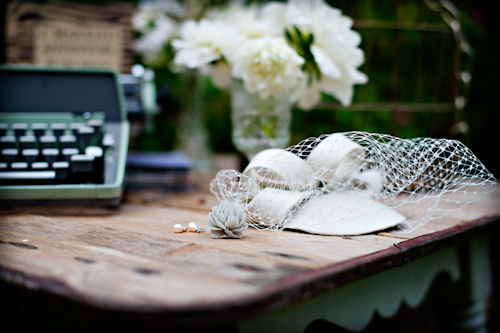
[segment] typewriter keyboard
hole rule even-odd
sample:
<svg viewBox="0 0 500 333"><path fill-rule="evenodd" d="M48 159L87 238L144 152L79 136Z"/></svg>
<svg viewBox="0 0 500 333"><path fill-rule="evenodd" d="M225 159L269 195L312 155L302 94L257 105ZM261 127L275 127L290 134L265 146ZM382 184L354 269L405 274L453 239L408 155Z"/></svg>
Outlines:
<svg viewBox="0 0 500 333"><path fill-rule="evenodd" d="M0 185L31 185L105 183L106 169L111 173L115 162L109 152L113 150L117 134L112 126L107 126L104 112L87 112L80 114L65 113L23 114L2 114L0 120Z"/></svg>

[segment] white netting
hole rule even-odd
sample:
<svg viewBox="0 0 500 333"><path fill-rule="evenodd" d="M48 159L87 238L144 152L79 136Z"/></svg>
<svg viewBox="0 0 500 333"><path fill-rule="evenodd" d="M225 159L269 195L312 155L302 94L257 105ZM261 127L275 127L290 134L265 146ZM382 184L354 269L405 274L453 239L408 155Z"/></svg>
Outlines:
<svg viewBox="0 0 500 333"><path fill-rule="evenodd" d="M294 228L316 233L329 234L355 234L379 230L399 223L401 232L410 231L432 219L438 218L451 211L460 209L495 189L496 181L494 177L464 144L454 140L425 138L402 139L388 135L359 132L346 132L305 139L299 143L286 149L268 149L256 155L242 173L234 170L221 170L211 184L211 190L220 201L226 201L239 205L247 214L249 224L259 229L281 230L285 228Z"/></svg>

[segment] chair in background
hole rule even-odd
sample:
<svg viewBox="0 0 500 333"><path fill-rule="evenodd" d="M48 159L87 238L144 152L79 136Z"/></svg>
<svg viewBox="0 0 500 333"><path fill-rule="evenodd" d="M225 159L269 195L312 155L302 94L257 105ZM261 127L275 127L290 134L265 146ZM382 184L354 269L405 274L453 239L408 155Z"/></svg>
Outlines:
<svg viewBox="0 0 500 333"><path fill-rule="evenodd" d="M466 140L469 127L464 118L471 76L472 50L464 36L461 21L461 15L457 7L447 0L400 1L391 2L355 1L328 1L354 19L354 29L362 35L362 48L365 52L366 61L360 70L368 75L370 80L366 85L356 86L352 106L345 108L332 99L322 102L315 111L310 113L294 112L295 124L302 124L303 129L293 129L298 138L312 134L317 135L331 131L331 126L336 131L363 130L373 132L388 133L402 137L428 136L435 137L445 137Z"/></svg>

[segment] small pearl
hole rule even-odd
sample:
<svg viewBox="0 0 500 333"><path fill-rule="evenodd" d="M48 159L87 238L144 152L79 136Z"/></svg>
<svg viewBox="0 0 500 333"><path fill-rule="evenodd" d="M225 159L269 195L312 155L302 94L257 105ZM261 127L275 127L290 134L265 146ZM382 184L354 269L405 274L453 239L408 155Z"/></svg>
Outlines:
<svg viewBox="0 0 500 333"><path fill-rule="evenodd" d="M197 227L195 223L194 222L190 222L188 225L188 228L187 229L191 232L195 232L197 231Z"/></svg>
<svg viewBox="0 0 500 333"><path fill-rule="evenodd" d="M184 232L184 230L180 224L175 224L173 228L175 233L180 233Z"/></svg>

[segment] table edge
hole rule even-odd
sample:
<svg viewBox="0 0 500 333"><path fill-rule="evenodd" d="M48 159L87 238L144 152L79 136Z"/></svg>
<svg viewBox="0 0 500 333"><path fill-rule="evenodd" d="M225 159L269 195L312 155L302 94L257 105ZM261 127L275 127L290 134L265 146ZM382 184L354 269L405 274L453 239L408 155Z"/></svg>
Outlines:
<svg viewBox="0 0 500 333"><path fill-rule="evenodd" d="M351 259L329 265L316 269L310 269L279 280L263 288L251 295L232 300L214 303L183 306L143 306L139 308L120 304L102 303L96 304L95 301L79 293L67 285L59 281L29 275L0 265L0 280L26 287L35 291L44 293L74 302L83 303L77 305L91 311L102 311L120 316L126 316L127 320L139 319L145 315L151 320L167 323L173 326L186 327L187 323L194 326L208 324L234 322L284 307L308 298L312 296L395 267L400 267L408 263L445 248L485 233L500 220L500 215L485 217L449 228L401 242L396 242L389 248Z"/></svg>

